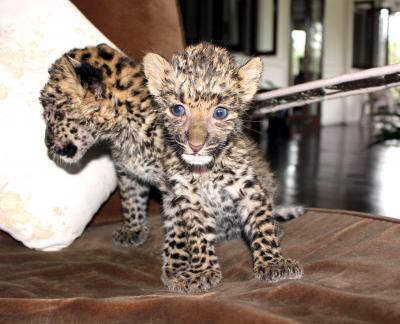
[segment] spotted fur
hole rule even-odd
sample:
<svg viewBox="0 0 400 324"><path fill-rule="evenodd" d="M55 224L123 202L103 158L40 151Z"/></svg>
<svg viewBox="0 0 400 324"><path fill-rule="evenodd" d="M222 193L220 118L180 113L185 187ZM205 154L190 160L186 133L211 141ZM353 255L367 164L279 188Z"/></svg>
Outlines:
<svg viewBox="0 0 400 324"><path fill-rule="evenodd" d="M149 90L157 103L166 143L165 154L162 158L166 186L163 201L165 236L162 279L171 290L194 293L205 291L221 282L222 275L215 250L215 242L242 234L251 248L254 265L254 275L259 279L274 282L285 279L297 279L302 277L303 269L298 262L282 257L279 241L280 233L275 221L273 200L275 186L272 174L257 147L242 131L242 121L247 108L255 93L262 70L261 60L256 58L239 68L234 59L225 49L206 44L189 47L174 56L170 62L156 54L146 54L143 64ZM217 106L228 110L228 115L221 120L214 117ZM185 113L181 115L176 114L183 108Z"/></svg>
<svg viewBox="0 0 400 324"><path fill-rule="evenodd" d="M156 103L149 93L141 66L119 52L103 44L98 46L72 50L57 60L49 70L50 78L41 93L40 100L44 108L44 115L47 126L45 140L50 156L68 163L77 163L94 144L104 142L108 145L116 167L124 219L123 225L114 234L115 243L125 246L138 245L144 242L149 232L146 217L146 213L149 185L156 185L166 197L164 201L165 226L166 230L163 273L163 280L170 289L191 292L204 291L220 281L221 275L216 259L213 242L242 236L243 228L238 211L239 205L233 204L230 190L221 190L226 185L234 188L244 184L247 192L251 190L249 180L256 177L261 184L273 192L274 184L270 173L263 171L259 172L247 167L249 163L263 168L267 167L252 143L242 136L240 118L233 119L228 132L224 126L216 133L212 142L215 148L210 151L217 163L213 162L208 169L189 166L179 157L182 143L175 140L174 134L181 136L175 129L175 124L155 108L163 108L163 97L159 96ZM204 226L193 221L187 215L193 199L194 209L205 213L207 220ZM275 219L284 220L278 209L274 209L274 214L268 218L276 237L282 233L275 223ZM223 99L223 87L235 89L234 83L222 83L213 99ZM207 87L203 93L197 93L200 102L207 102ZM214 235L204 246L203 235ZM190 133L194 140L201 138L196 130ZM237 168L238 162L244 155L243 168ZM226 164L221 163L227 153L231 157ZM206 64L212 52L208 51L203 59ZM243 89L244 105L250 100ZM231 100L234 106L236 94L232 92ZM209 191L219 193L210 199ZM209 234L212 225L219 230ZM236 68L233 63L229 66L233 72ZM216 267L206 268L213 261ZM236 136L230 135L224 140L227 134L237 132ZM173 95L173 91L165 88L169 95ZM190 196L188 201L185 196L185 189ZM237 116L242 114L238 104ZM207 77L211 77L214 72L210 70ZM190 81L197 83L199 76ZM255 197L259 194L255 192L249 196ZM224 79L230 81L228 73ZM192 62L197 67L197 60ZM239 176L244 178L238 182Z"/></svg>
<svg viewBox="0 0 400 324"><path fill-rule="evenodd" d="M41 92L40 100L44 108L44 116L46 123L46 131L45 142L50 155L67 163L78 162L90 147L102 141L108 144L116 169L124 219L123 226L114 233L114 242L124 246L143 244L148 234L146 215L149 185L160 185L161 173L160 154L162 150L161 131L157 123L156 113L151 109L152 101L145 85L145 81L140 65L118 51L104 44L94 47L71 50L55 62L49 70L50 79Z"/></svg>

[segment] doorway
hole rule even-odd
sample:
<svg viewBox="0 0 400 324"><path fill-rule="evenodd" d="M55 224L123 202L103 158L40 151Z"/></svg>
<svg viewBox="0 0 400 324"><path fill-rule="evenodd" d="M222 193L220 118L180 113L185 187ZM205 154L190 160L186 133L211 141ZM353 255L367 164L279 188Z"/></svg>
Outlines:
<svg viewBox="0 0 400 324"><path fill-rule="evenodd" d="M323 39L323 32L324 0L291 0L291 21L290 56L289 81L290 85L294 85L314 80L320 79L322 75ZM320 103L316 103L305 106L291 109L288 113L288 121L291 126L303 128L306 127L318 127L320 124Z"/></svg>

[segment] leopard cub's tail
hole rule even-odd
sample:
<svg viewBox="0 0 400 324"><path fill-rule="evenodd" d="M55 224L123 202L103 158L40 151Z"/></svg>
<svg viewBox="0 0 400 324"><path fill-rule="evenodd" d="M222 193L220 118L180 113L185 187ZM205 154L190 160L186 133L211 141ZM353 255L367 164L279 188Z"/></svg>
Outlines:
<svg viewBox="0 0 400 324"><path fill-rule="evenodd" d="M272 218L278 222L283 223L281 222L286 222L292 220L301 216L307 211L305 207L303 206L276 206L274 210L273 209L273 214Z"/></svg>
<svg viewBox="0 0 400 324"><path fill-rule="evenodd" d="M282 223L295 219L303 215L307 211L305 207L301 206L276 206L273 211L272 219L278 223L276 223L275 232L276 236L281 240L283 237L285 233L283 228Z"/></svg>

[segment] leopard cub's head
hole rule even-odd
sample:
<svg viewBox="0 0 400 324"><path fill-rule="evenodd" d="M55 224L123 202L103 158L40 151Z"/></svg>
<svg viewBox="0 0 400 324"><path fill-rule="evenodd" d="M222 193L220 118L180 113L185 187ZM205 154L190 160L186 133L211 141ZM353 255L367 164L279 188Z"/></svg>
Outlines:
<svg viewBox="0 0 400 324"><path fill-rule="evenodd" d="M90 118L90 112L98 108L104 95L105 89L102 81L103 77L103 72L82 59L88 56L88 52L97 48L77 49L64 55L56 61L49 70L49 80L42 90L39 99L44 109L43 115L46 124L45 143L49 153L52 158L57 157L65 162L72 163L78 162L92 145L96 142L96 133Z"/></svg>
<svg viewBox="0 0 400 324"><path fill-rule="evenodd" d="M54 106L50 105L45 108L44 117L46 122L45 143L50 157L52 158L57 157L65 162L72 163L78 162L85 154L90 147L96 142L95 135L89 128L84 120L77 119L76 116L71 116L69 111L54 108Z"/></svg>
<svg viewBox="0 0 400 324"><path fill-rule="evenodd" d="M242 67L237 66L235 60L225 49L208 44L200 44L194 46L190 46L180 53L174 55L170 63L157 54L150 53L144 57L143 66L148 83L148 89L158 103L168 142L175 146L175 150L182 160L191 165L202 166L211 163L219 154L230 140L241 132L241 118L245 112L248 104L254 97L262 71L262 64L260 58L254 58Z"/></svg>

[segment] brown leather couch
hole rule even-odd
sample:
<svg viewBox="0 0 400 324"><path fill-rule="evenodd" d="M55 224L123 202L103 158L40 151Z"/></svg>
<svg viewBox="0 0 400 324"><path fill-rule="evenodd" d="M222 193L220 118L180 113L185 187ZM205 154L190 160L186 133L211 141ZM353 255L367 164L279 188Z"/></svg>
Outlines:
<svg viewBox="0 0 400 324"><path fill-rule="evenodd" d="M223 242L217 249L224 277L223 283L206 294L191 296L169 292L162 284L160 278L162 239L162 227L158 202L153 200L150 205L151 235L143 246L135 248L122 248L112 244L112 232L122 219L118 196L116 192L102 208L84 234L69 247L59 252L39 252L28 249L5 234L0 240L0 323L296 323L300 322L323 323L400 323L400 221L352 212L312 209L304 216L285 225L285 236L282 243L283 254L297 259L304 265L305 275L302 280L286 281L274 284L262 282L252 277L250 252L242 241ZM175 0L75 0L73 1L90 20L126 53L138 59L149 50L168 56L184 46L178 8Z"/></svg>

